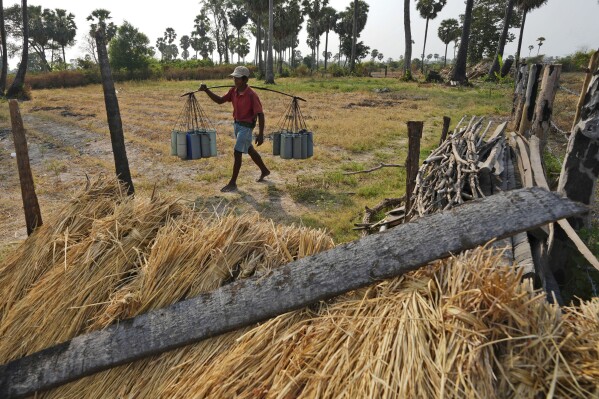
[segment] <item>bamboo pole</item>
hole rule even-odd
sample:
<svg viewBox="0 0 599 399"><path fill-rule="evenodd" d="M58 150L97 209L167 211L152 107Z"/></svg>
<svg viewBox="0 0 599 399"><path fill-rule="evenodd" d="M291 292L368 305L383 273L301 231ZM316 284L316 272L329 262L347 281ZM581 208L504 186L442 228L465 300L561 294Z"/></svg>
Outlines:
<svg viewBox="0 0 599 399"><path fill-rule="evenodd" d="M25 218L27 229L27 234L31 235L35 229L43 224L42 218L37 196L35 190L33 178L30 166L27 142L25 131L17 100L9 100L9 105L12 128L14 142L20 182Z"/></svg>

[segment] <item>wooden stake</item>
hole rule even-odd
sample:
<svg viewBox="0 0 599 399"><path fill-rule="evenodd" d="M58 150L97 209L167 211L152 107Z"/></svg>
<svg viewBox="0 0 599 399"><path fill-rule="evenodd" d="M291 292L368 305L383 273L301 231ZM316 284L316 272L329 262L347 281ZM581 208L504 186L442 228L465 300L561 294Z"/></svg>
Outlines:
<svg viewBox="0 0 599 399"><path fill-rule="evenodd" d="M32 234L36 227L41 226L43 223L37 196L35 190L33 178L30 166L26 136L24 127L17 100L9 100L9 105L12 129L21 188L21 190L28 236Z"/></svg>
<svg viewBox="0 0 599 399"><path fill-rule="evenodd" d="M510 119L510 128L515 131L518 131L519 127L526 96L526 91L528 82L529 70L528 66L525 64L520 66L517 77L517 83L514 94L513 105L512 111Z"/></svg>
<svg viewBox="0 0 599 399"><path fill-rule="evenodd" d="M406 216L408 213L412 206L413 198L412 199L413 192L416 186L416 182L419 166L420 144L423 128L423 122L411 121L407 122L408 128L408 136L409 142L408 155L406 161Z"/></svg>
<svg viewBox="0 0 599 399"><path fill-rule="evenodd" d="M525 98L524 104L521 115L519 126L519 134L525 137L529 137L528 132L532 122L538 90L539 79L542 69L542 64L532 64L530 67Z"/></svg>
<svg viewBox="0 0 599 399"><path fill-rule="evenodd" d="M129 319L0 366L0 397L4 399L24 397L106 369L187 345L273 317L390 278L415 270L431 261L474 248L495 238L503 238L525 230L585 211L586 207L539 188L512 191L469 202L453 209L420 218L414 222L402 224L384 233L372 235L318 254L295 261L274 270L267 276L258 276L237 281L191 299Z"/></svg>
<svg viewBox="0 0 599 399"><path fill-rule="evenodd" d="M449 129L451 118L446 116L444 116L443 119L443 128L439 144L439 146L446 140Z"/></svg>
<svg viewBox="0 0 599 399"><path fill-rule="evenodd" d="M543 152L547 142L547 138L551 124L551 119L553 111L553 104L559 85L560 76L562 67L561 65L549 65L544 68L541 89L536 104L532 123L530 131L531 135L537 136L540 141L540 151Z"/></svg>
<svg viewBox="0 0 599 399"><path fill-rule="evenodd" d="M585 101L585 97L587 93L589 85L593 77L593 72L597 70L599 66L599 51L596 51L592 56L590 60L588 70L585 77L578 102L574 119L572 127L572 132L579 121L582 107Z"/></svg>

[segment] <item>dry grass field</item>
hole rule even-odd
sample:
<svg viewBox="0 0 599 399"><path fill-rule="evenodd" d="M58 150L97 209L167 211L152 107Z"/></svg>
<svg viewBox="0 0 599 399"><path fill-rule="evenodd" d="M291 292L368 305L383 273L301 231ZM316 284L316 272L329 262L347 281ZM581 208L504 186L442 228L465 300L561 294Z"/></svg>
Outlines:
<svg viewBox="0 0 599 399"><path fill-rule="evenodd" d="M158 192L179 197L186 203L200 207L217 208L229 207L242 212L255 210L263 216L284 224L297 223L312 227L323 227L330 231L336 242L350 241L359 235L351 229L361 218L364 207L374 205L384 198L403 196L405 175L401 168L386 168L372 173L347 176L344 172L368 169L382 163L404 163L407 149L406 121L423 120L424 124L421 158L438 145L444 115L451 117L451 129L463 115L484 116L497 123L506 119L511 111L512 86L486 84L464 89L449 88L442 85L407 83L391 78L289 78L277 80L275 89L305 98L309 102L300 104L309 128L314 132L314 157L307 160L287 160L272 156L272 143L268 141L258 149L272 173L266 183L254 183L259 170L245 155L236 193L221 194L219 190L229 180L232 164L233 130L230 104L215 105L202 93L197 93L199 102L217 129L218 157L185 162L170 154L170 133L181 115L185 100L180 94L197 88L200 82L136 82L116 83L129 160L137 196L150 196L154 187ZM21 111L27 131L32 168L43 215L52 212L86 182L86 176L115 173L102 91L99 85L78 88L34 91L32 101L21 103ZM0 247L5 249L24 238L25 232L18 177L10 128L7 103L3 101L0 112L0 217L3 221L0 233ZM274 131L289 105L290 98L269 92L259 92L266 113L267 135ZM570 128L576 97L560 90L555 113L556 123L565 130ZM569 73L562 80L562 85L578 92L582 75ZM551 150L556 161L563 156L564 137L557 134ZM205 82L211 85L231 84L229 80ZM219 94L227 89L214 89ZM258 86L261 82L249 81Z"/></svg>

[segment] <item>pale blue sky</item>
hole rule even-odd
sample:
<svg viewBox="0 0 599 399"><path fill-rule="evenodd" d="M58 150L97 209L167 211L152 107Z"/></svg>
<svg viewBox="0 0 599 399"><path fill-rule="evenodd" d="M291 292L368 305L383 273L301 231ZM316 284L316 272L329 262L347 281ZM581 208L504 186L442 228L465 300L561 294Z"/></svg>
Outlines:
<svg viewBox="0 0 599 399"><path fill-rule="evenodd" d="M542 36L547 38L540 52L552 56L566 55L580 49L599 49L599 24L596 19L599 14L599 3L595 0L549 0L547 5L528 14L523 45L523 56L528 55L528 45L536 45L536 38ZM194 16L200 12L199 0L173 0L161 3L136 0L104 0L100 3L77 0L47 0L36 2L30 0L30 4L36 5L43 4L44 8L62 8L75 14L78 28L78 40L88 30L89 22L85 18L95 9L100 7L110 10L114 21L117 25L126 20L148 36L153 46L167 27L173 27L179 36L192 32ZM371 49L376 48L385 55L385 59L392 56L395 60L404 53L403 11L403 0L366 0L370 6L368 21L361 38ZM443 56L444 46L437 36L438 25L443 19L456 18L464 12L465 4L464 0L448 0L447 5L435 20L430 21L426 53L437 53ZM413 0L411 13L413 38L416 42L413 49L413 57L421 55L425 25L425 21L419 17ZM330 5L339 11L346 8L350 4L350 0L330 0ZM67 49L67 60L82 55L77 43L73 48ZM331 52L335 53L338 45L338 39L334 33L331 39ZM304 37L300 39L300 49L305 56L309 51ZM516 42L506 46L506 54L515 54ZM447 55L452 58L452 49L451 44ZM253 47L248 59L253 58ZM321 50L324 51L324 36ZM6 7L12 3L4 1Z"/></svg>

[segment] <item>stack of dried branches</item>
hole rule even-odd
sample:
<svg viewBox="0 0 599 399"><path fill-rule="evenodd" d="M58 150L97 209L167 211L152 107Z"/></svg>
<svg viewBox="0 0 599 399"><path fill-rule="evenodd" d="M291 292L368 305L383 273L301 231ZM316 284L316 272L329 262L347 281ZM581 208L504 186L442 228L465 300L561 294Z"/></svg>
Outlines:
<svg viewBox="0 0 599 399"><path fill-rule="evenodd" d="M490 121L483 131L483 118L472 117L467 126L460 127L464 121L465 116L458 124L451 135L425 159L417 174L415 188L412 194L412 207L405 212L405 198L397 199L386 199L374 208L378 212L390 205L399 207L388 212L383 220L376 222L369 220L374 212L367 207L364 219L356 228L368 231L376 231L397 225L411 219L451 208L462 204L466 201L482 197L491 193L500 180L507 180L503 175L505 168L506 142L504 134L506 123L499 124L493 134L486 138L492 123Z"/></svg>

